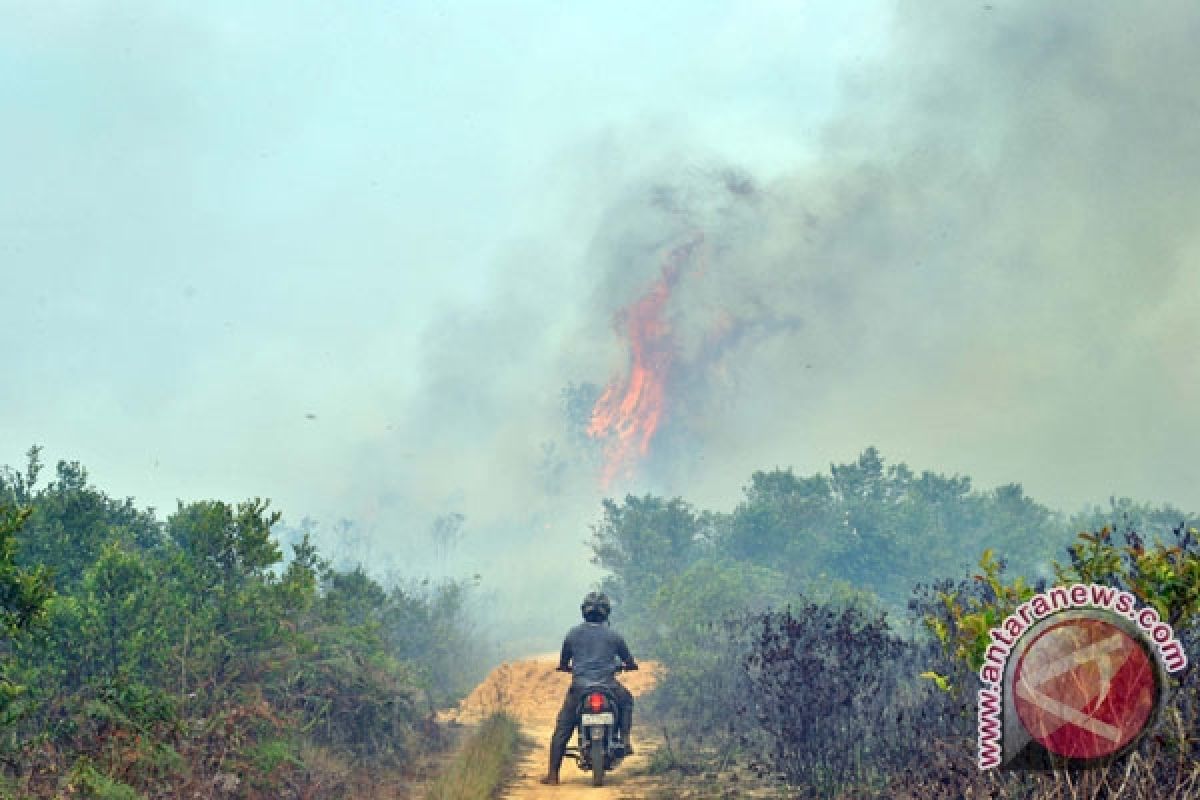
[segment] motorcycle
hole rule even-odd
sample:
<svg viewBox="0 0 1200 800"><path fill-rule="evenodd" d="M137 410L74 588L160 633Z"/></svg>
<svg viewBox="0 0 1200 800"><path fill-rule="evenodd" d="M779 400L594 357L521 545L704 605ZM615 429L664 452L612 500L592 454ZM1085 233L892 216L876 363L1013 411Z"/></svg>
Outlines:
<svg viewBox="0 0 1200 800"><path fill-rule="evenodd" d="M626 754L618 724L619 717L617 700L611 689L603 685L591 686L583 695L579 709L576 714L577 745L566 747L565 756L573 758L581 771L592 771L592 784L596 787L602 787L606 773L619 765Z"/></svg>

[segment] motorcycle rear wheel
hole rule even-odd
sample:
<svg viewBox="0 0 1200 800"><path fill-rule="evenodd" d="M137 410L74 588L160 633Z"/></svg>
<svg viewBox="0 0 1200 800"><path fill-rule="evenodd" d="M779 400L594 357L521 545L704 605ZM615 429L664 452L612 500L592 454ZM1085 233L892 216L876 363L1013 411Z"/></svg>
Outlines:
<svg viewBox="0 0 1200 800"><path fill-rule="evenodd" d="M606 759L605 744L602 738L592 740L590 747L592 771L592 782L594 787L602 787L604 781L606 765Z"/></svg>

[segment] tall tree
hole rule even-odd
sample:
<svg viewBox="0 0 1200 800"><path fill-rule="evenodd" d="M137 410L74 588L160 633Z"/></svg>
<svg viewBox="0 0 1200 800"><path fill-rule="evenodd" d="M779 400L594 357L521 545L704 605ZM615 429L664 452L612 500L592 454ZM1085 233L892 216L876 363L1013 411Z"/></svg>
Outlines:
<svg viewBox="0 0 1200 800"><path fill-rule="evenodd" d="M610 570L613 576L608 587L620 599L632 600L643 609L663 580L686 568L699 554L705 528L701 518L691 506L678 497L670 500L648 495L639 498L629 494L621 505L610 499L603 500L603 518L592 530L593 562Z"/></svg>
<svg viewBox="0 0 1200 800"><path fill-rule="evenodd" d="M49 569L59 590L69 590L78 585L87 566L95 560L106 543L118 539L140 549L151 549L162 543L161 529L152 511L138 509L131 498L114 499L90 484L87 471L77 462L58 461L54 480L40 488L36 485L41 472L40 448L32 447L27 455L28 463L23 473L8 469L0 471L0 501L27 507L31 510L18 553L18 561L25 565L44 565Z"/></svg>

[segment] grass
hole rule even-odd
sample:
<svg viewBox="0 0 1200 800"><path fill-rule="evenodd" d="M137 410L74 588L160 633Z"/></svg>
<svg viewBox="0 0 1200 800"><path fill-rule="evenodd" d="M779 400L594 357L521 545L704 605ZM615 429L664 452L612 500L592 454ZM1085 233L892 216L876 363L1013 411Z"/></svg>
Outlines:
<svg viewBox="0 0 1200 800"><path fill-rule="evenodd" d="M425 795L426 800L489 800L497 796L499 790L512 773L517 761L517 751L520 739L518 724L508 714L498 713L487 718L469 738L438 779L431 784Z"/></svg>

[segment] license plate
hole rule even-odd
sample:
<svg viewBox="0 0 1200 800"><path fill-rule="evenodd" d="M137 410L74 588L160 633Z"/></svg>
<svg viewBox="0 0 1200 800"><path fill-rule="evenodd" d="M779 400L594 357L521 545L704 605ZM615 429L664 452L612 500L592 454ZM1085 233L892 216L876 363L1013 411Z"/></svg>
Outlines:
<svg viewBox="0 0 1200 800"><path fill-rule="evenodd" d="M613 725L615 721L614 714L609 712L593 714L589 713L582 714L582 725L586 726L599 725Z"/></svg>

